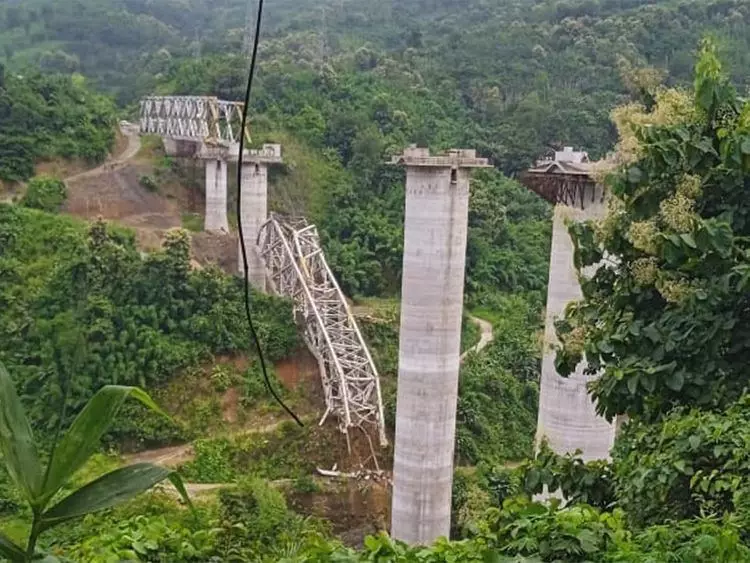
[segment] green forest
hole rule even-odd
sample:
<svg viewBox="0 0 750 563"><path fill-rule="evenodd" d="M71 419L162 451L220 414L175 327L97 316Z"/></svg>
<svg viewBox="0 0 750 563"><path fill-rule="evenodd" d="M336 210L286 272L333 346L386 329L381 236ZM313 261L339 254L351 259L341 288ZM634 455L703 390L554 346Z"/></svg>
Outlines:
<svg viewBox="0 0 750 563"><path fill-rule="evenodd" d="M254 6L238 0L29 0L0 3L0 459L0 557L10 561L299 562L750 562L750 439L747 433L750 333L750 6L742 0L501 0L367 2L363 0L276 0L267 3L249 119L253 144L282 143L285 163L270 170L271 210L306 217L318 226L329 262L345 294L368 313L359 321L380 371L389 435L394 427L403 233L404 171L385 162L412 142L432 149L473 148L495 165L472 176L462 350L480 338L469 314L492 323L494 339L481 353L469 353L460 373L451 535L432 546L408 546L390 538L376 498L381 484L334 485L317 475L348 448L332 421L318 427L319 385L289 384L288 373L305 348L288 300L252 292L252 311L274 387L306 423L301 428L288 419L267 393L243 311L243 281L213 265L196 267L187 230L167 230L158 251L143 252L136 232L113 221L87 221L67 213L68 182L46 172L48 163L73 162L87 169L104 163L118 146L117 120L137 120L138 100L146 94L212 95L238 101L244 93ZM535 158L568 144L617 163L605 180L613 197L605 221L570 226L579 270L605 262L582 286L583 295L558 323L557 371L568 375L584 356L597 379L589 391L603 417L628 416L608 461L589 462L534 447L553 209L515 179ZM352 540L344 500L357 497L375 525ZM166 468L149 465L148 451L189 446L190 455ZM159 153L158 142L143 140L158 169L179 173L186 164ZM536 503L543 490L557 490L565 502ZM387 472L393 451L379 453Z"/></svg>

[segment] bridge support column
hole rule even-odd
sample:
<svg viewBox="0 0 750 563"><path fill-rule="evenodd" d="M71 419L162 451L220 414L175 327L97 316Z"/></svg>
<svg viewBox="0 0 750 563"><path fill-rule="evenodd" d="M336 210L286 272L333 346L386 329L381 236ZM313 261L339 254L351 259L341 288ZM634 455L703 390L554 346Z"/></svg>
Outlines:
<svg viewBox="0 0 750 563"><path fill-rule="evenodd" d="M474 151L455 150L444 156L430 156L429 150L412 147L391 162L406 165L406 193L397 404L391 533L395 538L413 544L428 544L441 536L448 536L450 528L451 501L465 260L467 234L470 168L487 166L486 159L477 159Z"/></svg>
<svg viewBox="0 0 750 563"><path fill-rule="evenodd" d="M266 274L265 267L257 246L257 238L261 227L267 219L268 166L264 163L252 162L243 164L241 174L241 214L243 230L243 237L247 254L249 279L252 286L260 291L266 291ZM242 250L241 245L238 249L238 268L241 274L244 273Z"/></svg>
<svg viewBox="0 0 750 563"><path fill-rule="evenodd" d="M267 206L268 192L268 169L271 164L282 162L281 153L281 146L277 144L264 144L262 149L245 151L241 173L241 216L243 228L243 237L247 254L249 280L253 287L260 291L266 291L266 268L257 246L257 238L261 227L268 218ZM244 274L241 246L238 246L238 269L240 274Z"/></svg>
<svg viewBox="0 0 750 563"><path fill-rule="evenodd" d="M229 232L229 228L227 216L227 161L219 159L208 159L205 165L205 198L206 202L204 226L204 230L218 232Z"/></svg>
<svg viewBox="0 0 750 563"><path fill-rule="evenodd" d="M591 184L586 187L580 199L586 204L584 209L559 203L555 207L553 225L545 325L545 331L537 431L537 445L545 438L553 451L561 455L581 449L583 460L607 459L616 434L616 424L611 424L596 414L595 406L586 388L586 384L597 377L584 375L586 365L583 361L569 377L563 379L556 371L554 363L557 340L554 324L555 320L563 315L567 303L583 298L573 258L574 246L565 223L598 219L606 215L606 207L601 186Z"/></svg>

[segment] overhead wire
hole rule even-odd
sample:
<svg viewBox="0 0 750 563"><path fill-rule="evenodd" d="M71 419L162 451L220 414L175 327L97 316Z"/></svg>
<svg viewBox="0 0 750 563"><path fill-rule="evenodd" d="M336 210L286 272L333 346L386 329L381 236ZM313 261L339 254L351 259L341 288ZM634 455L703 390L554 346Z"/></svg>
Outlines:
<svg viewBox="0 0 750 563"><path fill-rule="evenodd" d="M244 154L244 146L247 116L249 109L252 88L256 65L264 0L258 0L258 6L251 58L242 114L240 133L238 162L237 167L237 182L238 192L236 204L236 214L243 267L244 289L244 308L251 335L255 345L266 388L276 401L299 426L304 426L303 422L283 401L274 389L269 378L266 364L260 341L253 321L249 285L249 266L241 215L242 185L242 173Z"/></svg>

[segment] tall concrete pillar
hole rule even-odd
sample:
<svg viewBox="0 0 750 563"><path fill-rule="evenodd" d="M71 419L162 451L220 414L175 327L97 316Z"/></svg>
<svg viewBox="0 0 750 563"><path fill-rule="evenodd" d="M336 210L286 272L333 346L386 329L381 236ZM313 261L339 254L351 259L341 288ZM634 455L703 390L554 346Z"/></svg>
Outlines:
<svg viewBox="0 0 750 563"><path fill-rule="evenodd" d="M209 231L220 231L229 232L229 228L227 216L227 164L226 160L220 159L208 159L205 164L205 193L206 205L204 225L204 230Z"/></svg>
<svg viewBox="0 0 750 563"><path fill-rule="evenodd" d="M241 215L243 230L243 236L248 260L249 280L253 287L264 292L266 288L266 273L265 266L257 247L257 239L260 228L268 217L268 169L269 165L282 162L280 144L264 144L262 149L256 150L249 150L244 157L241 173ZM242 257L242 248L238 245L238 268L240 273L244 272Z"/></svg>
<svg viewBox="0 0 750 563"><path fill-rule="evenodd" d="M560 376L554 367L555 354L554 347L558 342L554 326L555 320L563 316L566 305L583 297L573 259L574 247L567 228L568 221L582 221L602 218L607 213L601 186L589 185L580 199L585 208L560 204L555 207L554 215L545 324L545 332L537 431L537 443L546 438L552 450L559 454L571 453L581 449L583 460L607 459L616 434L616 425L597 415L593 401L586 388L586 384L596 376L584 375L585 362L578 366L575 372L566 378ZM588 275L594 273L590 271L583 274Z"/></svg>
<svg viewBox="0 0 750 563"><path fill-rule="evenodd" d="M468 215L470 168L487 166L486 159L477 159L474 151L452 151L446 156L430 156L429 150L412 147L399 157L394 157L393 164L406 164L406 192L397 403L391 534L396 538L412 544L429 544L439 537L449 535L462 312Z"/></svg>
<svg viewBox="0 0 750 563"><path fill-rule="evenodd" d="M256 243L259 230L267 218L267 194L268 188L267 181L268 171L266 163L255 163L251 162L243 164L241 174L241 213L244 239L249 269L249 280L252 286L261 291L266 291L266 274L264 264L259 254ZM241 245L238 249L238 267L241 274L244 270Z"/></svg>

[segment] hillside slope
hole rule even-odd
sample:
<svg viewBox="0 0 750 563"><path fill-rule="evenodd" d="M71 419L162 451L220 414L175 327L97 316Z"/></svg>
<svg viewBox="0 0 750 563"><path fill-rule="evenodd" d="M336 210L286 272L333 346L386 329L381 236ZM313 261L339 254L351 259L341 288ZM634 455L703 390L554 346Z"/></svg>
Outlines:
<svg viewBox="0 0 750 563"><path fill-rule="evenodd" d="M443 114L462 123L462 141L482 149L507 171L517 170L550 145L566 143L584 146L596 155L611 148L614 132L608 125L608 111L629 94L620 76L629 67L652 65L667 71L673 82L689 81L696 43L706 32L717 36L736 83L744 85L750 63L750 6L742 0L559 0L531 1L471 0L460 5L442 0L410 0L395 2L283 0L267 4L262 61L279 63L290 59L298 71L328 68L340 73L342 65L355 73L378 73L393 92L427 89L440 104L435 120ZM7 62L14 67L32 64L51 71L81 72L93 78L98 86L116 94L120 103L130 103L143 94L164 88L164 82L186 58L242 53L248 6L244 0L226 0L210 3L200 0L79 0L67 3L33 0L0 6L0 42ZM240 59L221 67L221 79L211 84L211 92L240 96L245 63ZM199 67L181 90L202 88L206 69ZM293 87L304 85L294 78L287 85ZM208 69L208 75L216 75L218 69Z"/></svg>

